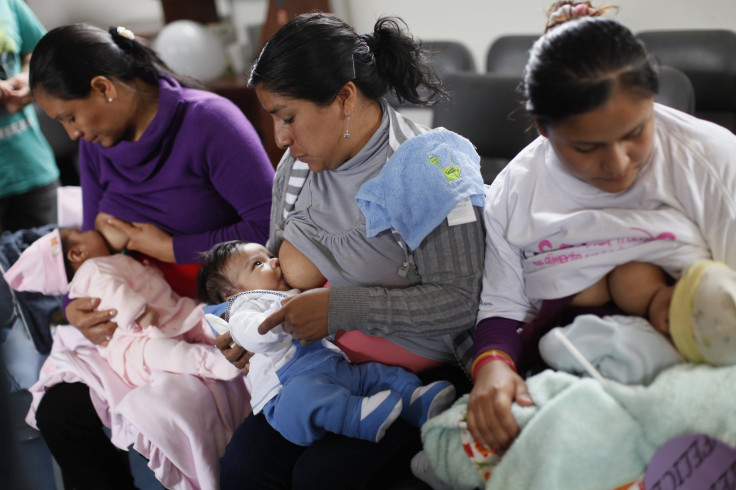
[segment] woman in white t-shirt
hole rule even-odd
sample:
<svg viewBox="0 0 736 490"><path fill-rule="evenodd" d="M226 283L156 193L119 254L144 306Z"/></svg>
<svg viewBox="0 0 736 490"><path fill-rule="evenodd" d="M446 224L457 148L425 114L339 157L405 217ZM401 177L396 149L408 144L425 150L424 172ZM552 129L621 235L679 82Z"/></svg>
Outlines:
<svg viewBox="0 0 736 490"><path fill-rule="evenodd" d="M597 9L588 3L561 2L552 6L547 31L532 47L522 83L527 108L541 135L509 164L493 183L485 207L486 245L485 272L475 340L474 386L469 403L468 425L476 440L502 453L519 433L510 409L512 402L527 406L533 404L520 373L533 361L539 337L551 327L567 322L579 311L570 305L575 296L601 279L617 265L635 261L653 262L674 278L690 263L700 259L716 259L736 268L736 136L724 128L653 102L658 89L658 74L644 46L632 32L614 20L599 17L608 9Z"/></svg>

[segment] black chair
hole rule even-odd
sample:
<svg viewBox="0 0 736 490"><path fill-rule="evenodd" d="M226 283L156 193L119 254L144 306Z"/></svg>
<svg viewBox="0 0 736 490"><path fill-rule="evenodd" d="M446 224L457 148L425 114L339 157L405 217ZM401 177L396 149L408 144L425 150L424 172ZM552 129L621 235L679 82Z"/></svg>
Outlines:
<svg viewBox="0 0 736 490"><path fill-rule="evenodd" d="M522 34L520 35L507 35L501 36L494 40L488 51L486 59L486 72L509 75L522 76L529 56L529 52L539 35L533 34ZM654 98L659 102L694 115L694 89L688 77L680 70L671 66L662 66L660 74L660 93Z"/></svg>
<svg viewBox="0 0 736 490"><path fill-rule="evenodd" d="M435 71L440 80L448 73L455 71L472 72L476 71L475 63L472 54L467 46L457 41L423 41L422 46L427 52L428 61Z"/></svg>
<svg viewBox="0 0 736 490"><path fill-rule="evenodd" d="M660 67L659 80L659 92L655 97L655 101L674 108L692 115L695 113L695 95L692 83L686 75L679 69L669 66L664 65Z"/></svg>
<svg viewBox="0 0 736 490"><path fill-rule="evenodd" d="M539 36L535 34L521 34L519 35L507 35L501 36L494 40L489 48L486 59L486 72L496 73L510 75L522 76L529 56L529 52L533 44Z"/></svg>
<svg viewBox="0 0 736 490"><path fill-rule="evenodd" d="M468 138L476 148L481 158L481 172L486 183L491 183L494 178L513 157L536 137L537 133L521 102L521 96L517 91L522 77L487 73L482 74L456 72L447 74L445 81L446 87L451 93L451 99L434 107L433 127L444 127Z"/></svg>
<svg viewBox="0 0 736 490"><path fill-rule="evenodd" d="M720 124L736 131L736 32L722 29L705 29L703 30L668 30L639 32L637 36L643 41L649 51L655 55L661 64L674 67L682 71L691 81L695 96L695 115Z"/></svg>

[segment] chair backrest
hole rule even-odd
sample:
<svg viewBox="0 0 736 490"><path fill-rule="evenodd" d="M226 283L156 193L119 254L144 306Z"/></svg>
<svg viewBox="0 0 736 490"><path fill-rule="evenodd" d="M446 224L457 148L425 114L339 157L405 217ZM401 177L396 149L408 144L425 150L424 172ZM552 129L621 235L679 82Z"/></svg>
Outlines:
<svg viewBox="0 0 736 490"><path fill-rule="evenodd" d="M655 97L655 101L690 114L695 114L695 95L692 83L688 77L680 70L670 66L663 65L660 67L659 80L659 92Z"/></svg>
<svg viewBox="0 0 736 490"><path fill-rule="evenodd" d="M538 135L521 102L521 97L517 91L522 77L485 73L481 74L477 73L453 72L446 75L445 84L451 95L450 101L443 101L434 107L433 127L444 127L466 137L473 143L481 157L481 170L485 183L490 183L499 171L522 149Z"/></svg>
<svg viewBox="0 0 736 490"><path fill-rule="evenodd" d="M423 41L422 46L427 52L428 61L435 71L435 72L441 80L447 73L455 71L472 72L476 71L475 63L471 52L467 46L457 41Z"/></svg>
<svg viewBox="0 0 736 490"><path fill-rule="evenodd" d="M486 72L498 73L511 75L522 76L529 56L529 51L539 35L531 34L523 35L506 35L496 38L491 44L487 53L486 62Z"/></svg>
<svg viewBox="0 0 736 490"><path fill-rule="evenodd" d="M667 30L638 32L637 36L643 41L649 51L655 55L661 64L671 66L681 70L690 80L694 88L696 116L726 125L732 130L736 129L736 32L722 29Z"/></svg>
<svg viewBox="0 0 736 490"><path fill-rule="evenodd" d="M447 74L458 71L467 72L475 72L476 68L472 53L466 45L456 41L422 41L422 46L426 53L428 64L440 81L443 81ZM404 102L400 103L393 95L387 98L391 105L396 108L403 107L412 107L412 105ZM420 95L426 95L425 89L420 86Z"/></svg>

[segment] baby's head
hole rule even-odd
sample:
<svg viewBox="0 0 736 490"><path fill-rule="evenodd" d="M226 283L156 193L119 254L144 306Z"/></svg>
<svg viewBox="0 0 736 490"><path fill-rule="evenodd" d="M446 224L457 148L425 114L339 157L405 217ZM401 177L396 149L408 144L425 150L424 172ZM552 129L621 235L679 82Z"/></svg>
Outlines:
<svg viewBox="0 0 736 490"><path fill-rule="evenodd" d="M64 257L64 263L68 279L71 280L75 272L87 259L92 258L110 255L110 251L104 239L99 231L95 230L83 231L73 228L60 228L59 230Z"/></svg>
<svg viewBox="0 0 736 490"><path fill-rule="evenodd" d="M693 263L684 270L675 287L670 307L670 332L673 340L680 353L689 360L695 362L705 362L716 365L729 365L736 364L736 272L723 263L711 260L704 260Z"/></svg>
<svg viewBox="0 0 736 490"><path fill-rule="evenodd" d="M80 265L89 258L107 255L110 253L105 242L97 231L83 232L77 229L67 228L58 228L37 239L24 251L10 269L5 273L5 278L11 288L20 291L32 291L54 295L65 294L68 290L69 282Z"/></svg>
<svg viewBox="0 0 736 490"><path fill-rule="evenodd" d="M203 265L197 277L198 294L201 300L210 304L217 304L225 301L239 292L254 290L268 290L287 291L292 288L284 281L278 259L271 254L263 245L235 240L221 243L216 245L203 255Z"/></svg>

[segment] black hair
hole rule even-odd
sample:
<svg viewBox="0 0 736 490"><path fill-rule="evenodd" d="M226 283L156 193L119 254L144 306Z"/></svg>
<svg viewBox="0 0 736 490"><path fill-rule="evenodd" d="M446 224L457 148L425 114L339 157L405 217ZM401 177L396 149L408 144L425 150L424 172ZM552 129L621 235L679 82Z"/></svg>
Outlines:
<svg viewBox="0 0 736 490"><path fill-rule="evenodd" d="M654 96L660 89L655 65L643 44L631 31L614 20L597 17L580 17L555 26L549 30L534 43L525 70L522 87L528 112L544 126L558 122L566 117L583 113L593 109L606 102L618 85L627 91L645 96Z"/></svg>
<svg viewBox="0 0 736 490"><path fill-rule="evenodd" d="M399 100L419 105L430 105L439 99L448 97L430 68L420 44L407 33L405 23L399 18L379 17L372 34L358 35L352 27L335 16L322 13L310 13L297 16L285 24L269 39L252 68L248 85L253 87L261 85L270 92L289 97L307 100L319 105L329 105L347 82L352 81L366 97L376 100L392 91ZM427 87L426 95L419 94L418 87Z"/></svg>
<svg viewBox="0 0 736 490"><path fill-rule="evenodd" d="M192 78L176 74L161 60L157 54L137 37L130 39L129 34L121 34L116 27L112 27L107 31L88 24L80 23L58 27L45 34L35 46L30 64L29 85L32 91L40 90L52 96L67 100L86 98L91 90L91 80L98 75L127 82L139 79L152 86L158 86L158 75L167 75L177 80L182 85L188 87L201 87L200 83Z"/></svg>
<svg viewBox="0 0 736 490"><path fill-rule="evenodd" d="M209 304L218 304L225 301L234 294L239 292L235 286L224 276L223 271L228 261L239 248L248 243L240 240L233 240L217 244L208 251L201 254L202 267L198 273L197 278L197 290L200 300Z"/></svg>

